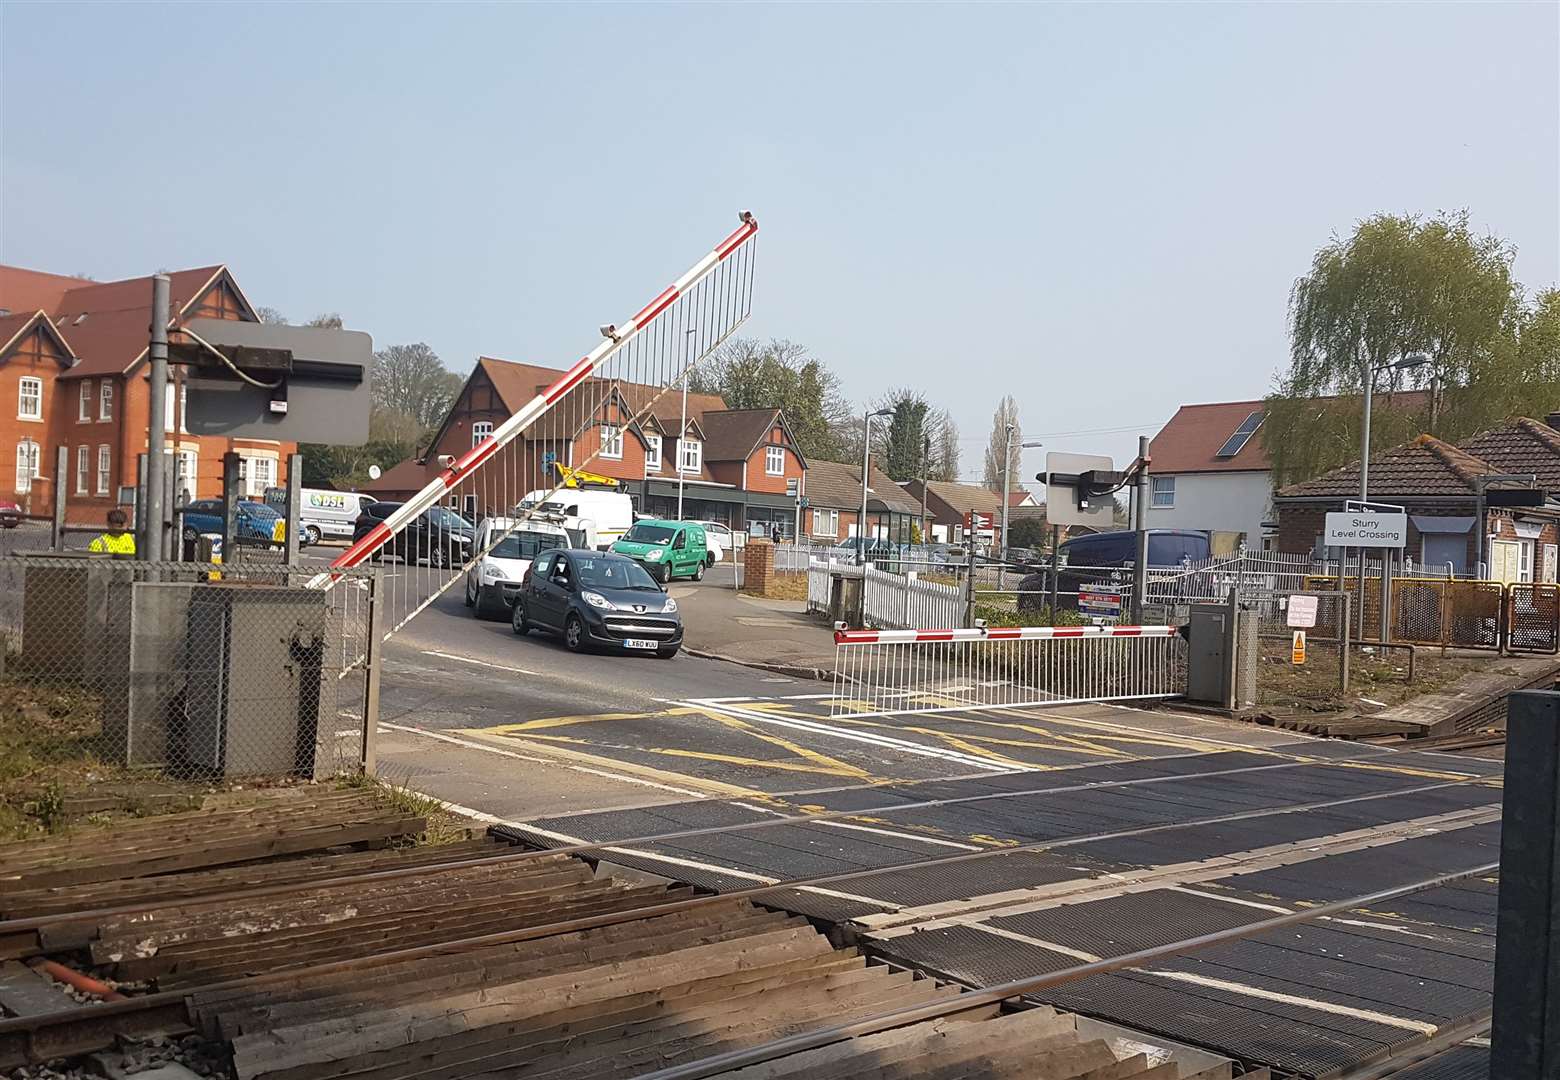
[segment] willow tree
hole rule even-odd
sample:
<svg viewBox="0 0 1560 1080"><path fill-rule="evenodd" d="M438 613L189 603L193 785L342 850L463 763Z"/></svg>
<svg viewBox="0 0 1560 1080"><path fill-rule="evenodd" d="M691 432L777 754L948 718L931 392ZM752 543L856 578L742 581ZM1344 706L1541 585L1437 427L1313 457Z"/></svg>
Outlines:
<svg viewBox="0 0 1560 1080"><path fill-rule="evenodd" d="M1425 354L1429 363L1376 376L1382 412L1373 412L1372 447L1381 448L1423 429L1453 440L1472 434L1477 422L1462 390L1476 382L1480 373L1500 366L1521 321L1521 293L1510 275L1514 248L1500 237L1474 234L1466 211L1429 218L1380 214L1361 222L1349 238L1336 237L1316 253L1309 272L1295 283L1289 303L1291 362L1269 404L1263 437L1281 484L1357 459L1362 390L1369 373L1414 354ZM1424 389L1405 410L1391 396L1401 389Z"/></svg>

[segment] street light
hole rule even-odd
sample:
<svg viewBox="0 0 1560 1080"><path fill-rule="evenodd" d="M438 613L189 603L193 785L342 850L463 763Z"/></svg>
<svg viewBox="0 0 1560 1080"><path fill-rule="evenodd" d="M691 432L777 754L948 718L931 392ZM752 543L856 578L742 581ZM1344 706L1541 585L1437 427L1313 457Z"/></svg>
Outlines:
<svg viewBox="0 0 1560 1080"><path fill-rule="evenodd" d="M685 364L682 381L681 394L681 411L680 426L674 456L678 484L677 493L677 520L682 522L684 513L684 473L682 461L682 451L687 432L687 399L689 375L691 371L692 336L697 332L697 328L685 330L685 342L690 346L689 351L690 361Z"/></svg>
<svg viewBox="0 0 1560 1080"><path fill-rule="evenodd" d="M1382 372L1420 367L1430 362L1430 358L1424 353L1412 353L1392 363L1371 367L1366 374L1364 392L1362 434L1362 449L1360 487L1360 499L1363 503L1368 500L1368 476L1372 401L1375 376Z"/></svg>
<svg viewBox="0 0 1560 1080"><path fill-rule="evenodd" d="M866 561L867 542L866 535L867 509L869 482L871 425L872 419L892 415L893 410L888 407L874 411L867 412L864 417L864 451L863 456L861 512L858 522L858 565L863 565Z"/></svg>

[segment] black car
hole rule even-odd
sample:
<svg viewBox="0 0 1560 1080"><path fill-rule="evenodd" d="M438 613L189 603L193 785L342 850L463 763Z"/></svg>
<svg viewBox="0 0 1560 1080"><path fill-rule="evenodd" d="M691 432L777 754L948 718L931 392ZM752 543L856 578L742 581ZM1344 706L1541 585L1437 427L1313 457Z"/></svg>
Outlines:
<svg viewBox="0 0 1560 1080"><path fill-rule="evenodd" d="M474 526L461 516L443 507L435 506L425 511L392 537L373 555L376 559L388 555L398 556L406 563L428 562L432 566L458 566L464 564L470 551L475 531ZM359 541L404 504L397 502L377 502L367 505L354 523L353 541Z"/></svg>
<svg viewBox="0 0 1560 1080"><path fill-rule="evenodd" d="M1061 544L1058 551L1062 565L1058 573L1058 608L1065 610L1077 609L1077 593L1091 586L1130 590L1133 574L1131 568L1136 558L1136 533L1130 529L1075 537ZM1148 566L1155 569L1174 568L1186 561L1206 560L1211 552L1207 533L1186 530L1150 529L1148 533ZM1020 582L1018 605L1021 612L1036 611L1049 603L1050 577L1048 564L1026 566L1033 571Z"/></svg>
<svg viewBox="0 0 1560 1080"><path fill-rule="evenodd" d="M629 652L651 652L666 660L677 655L684 635L677 604L636 560L621 555L584 549L555 549L541 553L526 572L512 610L512 629L521 636L534 629L560 634L569 650L579 652L595 646Z"/></svg>

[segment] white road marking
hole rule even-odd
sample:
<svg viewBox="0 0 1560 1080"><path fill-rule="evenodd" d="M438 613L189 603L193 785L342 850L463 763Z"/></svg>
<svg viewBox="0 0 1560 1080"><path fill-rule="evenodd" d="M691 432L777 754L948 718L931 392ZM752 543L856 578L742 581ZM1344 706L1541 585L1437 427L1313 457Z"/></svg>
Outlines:
<svg viewBox="0 0 1560 1080"><path fill-rule="evenodd" d="M814 693L810 694L803 694L783 695L780 700L825 700L835 698L837 695L833 693Z"/></svg>
<svg viewBox="0 0 1560 1080"><path fill-rule="evenodd" d="M992 935L1036 946L1087 963L1101 962L1102 957L1045 940L983 924L975 928Z"/></svg>
<svg viewBox="0 0 1560 1080"><path fill-rule="evenodd" d="M781 879L756 874L721 865L664 854L642 849L613 846L601 846L601 851L661 862L669 865L715 873L765 885L779 884ZM796 890L805 892L869 904L878 907L893 906L874 898L811 886L801 886ZM520 828L568 844L585 844L589 841L521 822Z"/></svg>
<svg viewBox="0 0 1560 1080"><path fill-rule="evenodd" d="M1167 890L1194 896L1267 911L1280 914L1294 914L1293 909L1271 904L1261 903L1231 896L1184 887L1171 885Z"/></svg>
<svg viewBox="0 0 1560 1080"><path fill-rule="evenodd" d="M597 776L620 782L702 799L707 797L707 793L660 783L642 778L545 757L522 754L518 752L488 745L480 742L412 726L382 722L380 728L413 734L471 749L532 763L554 766L589 775Z"/></svg>
<svg viewBox="0 0 1560 1080"><path fill-rule="evenodd" d="M1142 969L1131 969L1153 977L1230 992L1263 1000L1293 1005L1325 1013L1349 1017L1427 1035L1435 1035L1439 1029L1436 1025L1370 1010L1359 1009L1333 1002L1273 991L1241 983L1185 972L1157 971Z"/></svg>
<svg viewBox="0 0 1560 1080"><path fill-rule="evenodd" d="M913 841L930 845L952 848L971 852L989 850L987 848L904 832L831 820L810 823L816 825L848 830Z"/></svg>
<svg viewBox="0 0 1560 1080"><path fill-rule="evenodd" d="M1007 773L1033 770L956 751L928 746L892 737L845 729L828 724L759 711L737 708L713 699L689 699L676 703L682 706L710 708L744 720L802 731L899 751L905 753L959 763L995 772Z"/></svg>
<svg viewBox="0 0 1560 1080"><path fill-rule="evenodd" d="M521 674L530 675L537 675L537 672L518 667L493 663L481 660L433 650L423 650L424 654L458 662Z"/></svg>

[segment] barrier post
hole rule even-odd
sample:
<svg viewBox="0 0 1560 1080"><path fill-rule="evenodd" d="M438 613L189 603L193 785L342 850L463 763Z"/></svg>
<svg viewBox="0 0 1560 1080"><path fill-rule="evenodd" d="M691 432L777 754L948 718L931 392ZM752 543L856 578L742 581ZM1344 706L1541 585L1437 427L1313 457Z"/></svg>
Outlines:
<svg viewBox="0 0 1560 1080"><path fill-rule="evenodd" d="M1503 798L1501 858L1490 1075L1505 1080L1539 1080L1560 1075L1560 694L1552 691L1520 691L1510 696Z"/></svg>

